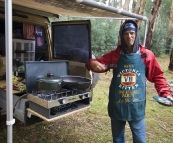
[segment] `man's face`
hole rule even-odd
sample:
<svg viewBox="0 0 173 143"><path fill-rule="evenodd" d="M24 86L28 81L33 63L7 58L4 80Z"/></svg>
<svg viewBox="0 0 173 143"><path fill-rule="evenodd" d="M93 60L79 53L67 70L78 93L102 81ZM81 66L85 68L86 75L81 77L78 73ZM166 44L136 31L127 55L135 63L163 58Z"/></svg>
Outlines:
<svg viewBox="0 0 173 143"><path fill-rule="evenodd" d="M123 37L127 46L130 47L132 47L134 44L134 40L135 42L136 35L135 31L129 30L128 30L123 33Z"/></svg>

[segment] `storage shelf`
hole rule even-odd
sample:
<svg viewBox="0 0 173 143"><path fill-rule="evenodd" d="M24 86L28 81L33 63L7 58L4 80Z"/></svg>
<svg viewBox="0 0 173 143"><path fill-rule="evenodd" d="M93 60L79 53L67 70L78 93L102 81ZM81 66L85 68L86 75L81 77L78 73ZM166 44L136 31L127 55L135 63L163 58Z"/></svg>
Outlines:
<svg viewBox="0 0 173 143"><path fill-rule="evenodd" d="M13 44L14 56L13 54L14 58L14 59L18 59L22 62L29 61L35 61L35 40L29 40L17 39L13 39Z"/></svg>

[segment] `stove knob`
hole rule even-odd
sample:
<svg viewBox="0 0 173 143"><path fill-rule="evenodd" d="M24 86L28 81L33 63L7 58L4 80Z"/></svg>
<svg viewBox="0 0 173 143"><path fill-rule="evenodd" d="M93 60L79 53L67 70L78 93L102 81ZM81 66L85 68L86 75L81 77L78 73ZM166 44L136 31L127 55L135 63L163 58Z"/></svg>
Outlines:
<svg viewBox="0 0 173 143"><path fill-rule="evenodd" d="M84 94L85 97L89 97L88 94Z"/></svg>
<svg viewBox="0 0 173 143"><path fill-rule="evenodd" d="M58 100L60 104L65 104L66 103L65 100L61 99Z"/></svg>
<svg viewBox="0 0 173 143"><path fill-rule="evenodd" d="M84 96L83 95L79 95L80 100L81 99L84 99Z"/></svg>

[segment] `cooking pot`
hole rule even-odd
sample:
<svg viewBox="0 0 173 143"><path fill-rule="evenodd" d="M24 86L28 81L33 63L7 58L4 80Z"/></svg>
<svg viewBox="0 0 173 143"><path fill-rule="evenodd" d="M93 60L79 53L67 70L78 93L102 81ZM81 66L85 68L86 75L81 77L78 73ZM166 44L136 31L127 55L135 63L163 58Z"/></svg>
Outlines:
<svg viewBox="0 0 173 143"><path fill-rule="evenodd" d="M48 73L47 76L40 78L37 79L37 82L38 90L48 90L50 91L55 90L57 91L61 89L62 87L62 78L58 77L59 76L55 76L51 73Z"/></svg>
<svg viewBox="0 0 173 143"><path fill-rule="evenodd" d="M85 77L77 76L65 75L67 76L59 76L61 77L63 82L62 83L63 88L70 89L85 90L90 87L91 83L91 79Z"/></svg>

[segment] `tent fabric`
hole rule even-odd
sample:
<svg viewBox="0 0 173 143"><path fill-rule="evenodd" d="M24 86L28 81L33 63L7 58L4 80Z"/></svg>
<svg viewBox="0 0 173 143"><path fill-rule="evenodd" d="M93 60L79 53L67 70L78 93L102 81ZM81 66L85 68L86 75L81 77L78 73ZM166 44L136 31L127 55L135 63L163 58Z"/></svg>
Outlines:
<svg viewBox="0 0 173 143"><path fill-rule="evenodd" d="M35 10L38 10L42 12L45 12L56 15L76 16L85 17L95 17L110 18L136 18L140 20L146 20L148 19L144 16L132 13L128 11L122 10L124 9L120 9L110 6L109 6L103 3L94 1L94 0L51 0L13 0L13 5L16 6L14 5L18 6L17 9L19 9L19 6ZM0 1L4 1L2 0L0 0Z"/></svg>

